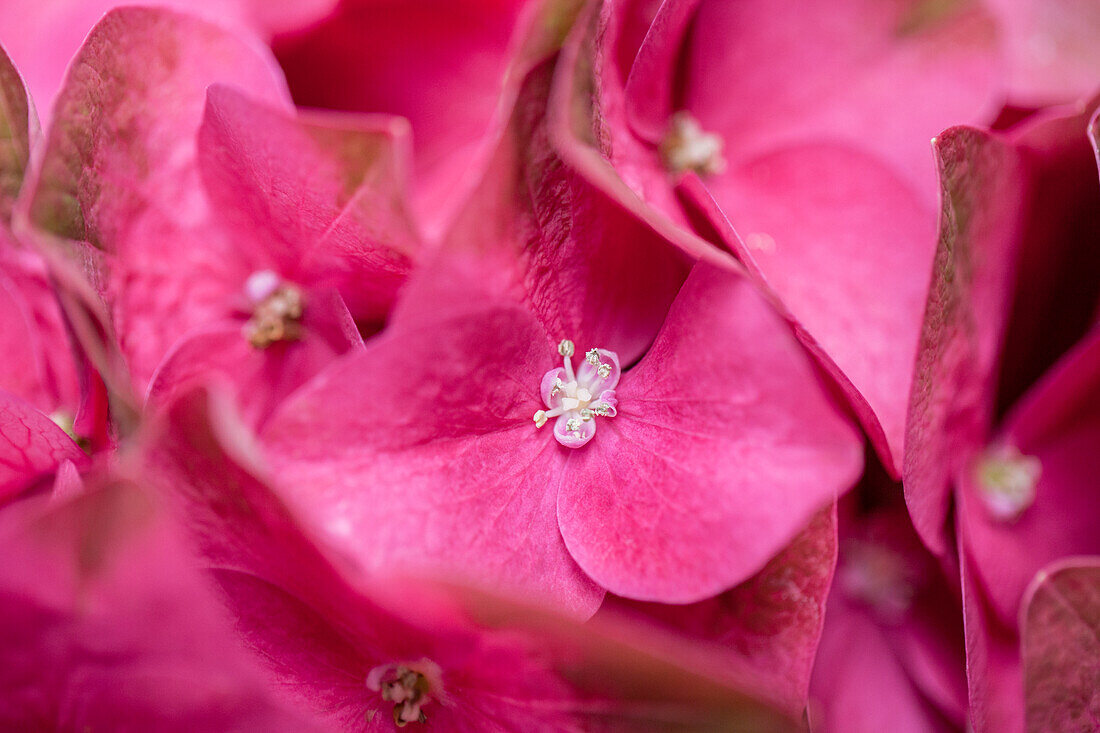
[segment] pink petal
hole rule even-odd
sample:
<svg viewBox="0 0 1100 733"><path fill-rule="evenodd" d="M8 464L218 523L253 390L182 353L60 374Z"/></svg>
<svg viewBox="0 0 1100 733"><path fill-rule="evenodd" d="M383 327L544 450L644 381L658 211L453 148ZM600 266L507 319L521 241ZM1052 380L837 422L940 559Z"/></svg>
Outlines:
<svg viewBox="0 0 1100 733"><path fill-rule="evenodd" d="M382 321L410 265L409 257L417 248L416 235L406 213L399 181L401 125L396 120L314 116L300 120L258 103L230 87L211 87L199 141L199 161L213 208L239 236L239 247L256 248L255 267L270 266L291 280L304 284L329 283L355 299L357 317Z"/></svg>
<svg viewBox="0 0 1100 733"><path fill-rule="evenodd" d="M38 501L7 509L0 525L0 544L5 561L0 569L0 596L4 610L0 636L0 726L10 730L117 730L121 724L135 730L180 731L317 731L310 720L274 700L253 663L225 622L223 609L193 568L175 529L136 486L118 478L48 509Z"/></svg>
<svg viewBox="0 0 1100 733"><path fill-rule="evenodd" d="M869 409L857 410L888 468L901 461L906 404L928 281L915 274L928 271L935 245L932 215L916 192L876 161L850 148L827 145L784 148L735 168L707 183L740 236L733 239L737 253L756 278L772 290L800 326L851 383L846 389L859 406L864 398Z"/></svg>
<svg viewBox="0 0 1100 733"><path fill-rule="evenodd" d="M164 10L128 8L112 11L95 27L70 69L36 175L29 183L29 221L50 235L85 242L70 253L86 267L108 305L119 342L138 385L142 387L171 343L192 327L218 317L226 294L237 290L250 271L238 254L238 244L216 229L197 173L195 140L201 122L207 86L217 81L231 82L272 103L289 104L274 62L254 43L196 19Z"/></svg>
<svg viewBox="0 0 1100 733"><path fill-rule="evenodd" d="M1023 659L1027 726L1029 730L1088 730L1100 723L1100 564L1097 557L1064 560L1037 575L1029 591L1021 614Z"/></svg>
<svg viewBox="0 0 1100 733"><path fill-rule="evenodd" d="M4 391L0 391L0 504L7 501L45 475L52 474L62 462L69 460L81 467L87 465L87 457L66 433L46 416L21 399Z"/></svg>
<svg viewBox="0 0 1100 733"><path fill-rule="evenodd" d="M1014 151L1001 141L977 130L955 128L938 137L935 148L941 173L943 193L940 239L922 329L910 401L903 472L906 500L915 528L934 554L944 554L948 547L945 535L950 485L955 471L985 439L992 416L1001 341L1014 282L1023 192L1021 161Z"/></svg>
<svg viewBox="0 0 1100 733"><path fill-rule="evenodd" d="M853 484L861 468L861 446L854 431L825 394L812 364L783 324L743 278L700 264L681 292L659 337L640 364L625 374L617 391L619 416L604 422L592 444L570 456L558 498L559 523L571 554L590 576L613 593L640 600L686 603L710 597L750 577L785 546L820 509Z"/></svg>
<svg viewBox="0 0 1100 733"><path fill-rule="evenodd" d="M714 644L727 656L731 667L746 669L789 705L796 715L806 707L810 676L825 615L825 600L829 592L836 559L836 507L830 507L817 515L805 529L758 573L741 585L718 596L686 606L636 602L609 596L599 614L620 608L645 614L690 637Z"/></svg>
<svg viewBox="0 0 1100 733"><path fill-rule="evenodd" d="M1100 328L1062 360L1027 396L1009 416L998 442L1017 447L1023 455L1037 457L1042 467L1033 502L1014 522L995 520L983 503L981 486L971 470L960 477L958 519L965 546L975 570L975 581L981 584L1001 622L1010 628L1015 624L1026 587L1037 572L1048 563L1068 555L1100 554L1100 537L1095 529L1100 521L1100 481L1096 474L1096 446L1100 444Z"/></svg>
<svg viewBox="0 0 1100 733"><path fill-rule="evenodd" d="M446 569L479 581L547 595L581 614L593 612L603 595L570 559L558 531L554 508L563 455L549 433L536 430L531 417L542 406L538 400L539 380L553 363L546 334L523 310L495 309L410 330L394 329L369 343L364 351L333 365L282 405L261 434L272 467L291 502L330 533L349 552L372 570Z"/></svg>
<svg viewBox="0 0 1100 733"><path fill-rule="evenodd" d="M52 0L47 3L5 3L0 10L0 36L12 58L24 72L35 103L44 123L52 118L54 103L69 63L90 31L106 12L127 3L116 0ZM336 0L151 0L141 4L172 8L207 18L220 25L232 27L245 34L258 33L263 36L304 27L321 18L336 4Z"/></svg>
<svg viewBox="0 0 1100 733"><path fill-rule="evenodd" d="M422 0L361 0L345 3L325 21L309 30L277 39L275 49L297 103L303 106L402 115L411 122L414 138L417 211L430 235L442 233L458 205L477 180L500 121L498 115L512 51L525 31L532 4L521 0L498 0L439 3Z"/></svg>
<svg viewBox="0 0 1100 733"><path fill-rule="evenodd" d="M1018 104L1037 107L1058 102L1070 102L1095 91L1100 70L1100 53L1094 41L1100 30L1100 8L1090 0L989 0L988 5L1000 23L1009 71L1008 86L1012 101Z"/></svg>

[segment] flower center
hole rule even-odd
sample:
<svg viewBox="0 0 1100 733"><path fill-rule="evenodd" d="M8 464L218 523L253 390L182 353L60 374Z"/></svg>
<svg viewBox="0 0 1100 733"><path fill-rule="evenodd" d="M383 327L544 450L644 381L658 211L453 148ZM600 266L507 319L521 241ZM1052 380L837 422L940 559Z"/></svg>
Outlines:
<svg viewBox="0 0 1100 733"><path fill-rule="evenodd" d="M608 350L593 348L586 353L584 361L575 372L571 360L575 352L574 342L567 340L559 342L558 351L563 358L563 366L549 371L543 377L541 386L542 398L548 410L538 410L533 417L536 427L542 428L550 418L555 417L554 436L565 447L578 448L586 444L595 434L595 417L615 417L617 402L614 390L621 376L618 355Z"/></svg>
<svg viewBox="0 0 1100 733"><path fill-rule="evenodd" d="M976 474L982 497L991 515L999 521L1014 521L1034 502L1037 484L1042 472L1042 465L1038 458L1024 455L1014 446L1005 445L991 448L977 461Z"/></svg>
<svg viewBox="0 0 1100 733"><path fill-rule="evenodd" d="M916 591L915 582L912 572L903 558L893 550L873 542L852 539L845 542L843 549L843 561L840 566L838 579L845 592L873 609L885 621L894 622L900 620L909 609Z"/></svg>
<svg viewBox="0 0 1100 733"><path fill-rule="evenodd" d="M726 168L726 161L722 155L724 144L722 138L717 134L704 131L698 121L689 112L681 111L670 116L669 126L659 146L659 152L666 169L670 172L677 175L691 170L702 176L721 174Z"/></svg>
<svg viewBox="0 0 1100 733"><path fill-rule="evenodd" d="M441 671L437 665L426 658L417 662L381 665L372 669L368 674L366 684L368 688L376 692L380 692L383 700L394 703L393 718L397 727L403 727L409 723L425 723L427 719L421 708L433 700L432 694L445 703L442 687Z"/></svg>
<svg viewBox="0 0 1100 733"><path fill-rule="evenodd" d="M275 272L268 270L254 272L245 283L245 293L252 310L251 316L243 328L243 334L252 346L259 349L266 348L277 342L298 340L302 334L301 320L303 312L303 297L300 289L284 280Z"/></svg>

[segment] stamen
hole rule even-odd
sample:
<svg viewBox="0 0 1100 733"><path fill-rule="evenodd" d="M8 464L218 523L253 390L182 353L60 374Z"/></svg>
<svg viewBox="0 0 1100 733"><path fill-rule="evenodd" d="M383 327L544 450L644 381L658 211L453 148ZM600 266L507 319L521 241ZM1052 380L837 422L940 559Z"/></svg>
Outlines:
<svg viewBox="0 0 1100 733"><path fill-rule="evenodd" d="M1003 445L989 449L978 461L976 467L976 478L985 504L992 517L1000 521L1011 522L1018 518L1034 501L1038 482L1042 473L1042 465L1037 457L1023 455L1015 446Z"/></svg>
<svg viewBox="0 0 1100 733"><path fill-rule="evenodd" d="M367 675L366 686L373 691L380 692L383 700L394 703L393 712L394 723L399 727L403 727L409 723L425 723L427 719L421 708L431 702L433 697L446 704L446 697L442 690L441 669L429 660L423 659L418 662L382 665L374 668Z"/></svg>
<svg viewBox="0 0 1100 733"><path fill-rule="evenodd" d="M726 162L722 154L724 144L722 139L718 134L705 132L699 123L689 112L681 111L672 115L669 121L669 127L659 147L659 152L667 170L676 175L692 170L702 176L721 174L726 168Z"/></svg>
<svg viewBox="0 0 1100 733"><path fill-rule="evenodd" d="M570 339L559 342L558 352L563 358L563 367L551 370L543 376L541 390L547 409L535 411L533 418L536 428L541 428L552 418L558 417L554 430L555 437L562 445L575 448L586 444L594 435L596 417L614 417L616 401L614 390L619 378L618 356L613 352L596 348L586 351L584 360L575 372L570 358L575 352L575 344Z"/></svg>
<svg viewBox="0 0 1100 733"><path fill-rule="evenodd" d="M303 296L299 288L283 280L275 272L264 270L252 274L245 283L245 292L252 306L252 314L242 330L252 347L264 349L279 341L290 341L299 339L302 333L301 320L303 313Z"/></svg>

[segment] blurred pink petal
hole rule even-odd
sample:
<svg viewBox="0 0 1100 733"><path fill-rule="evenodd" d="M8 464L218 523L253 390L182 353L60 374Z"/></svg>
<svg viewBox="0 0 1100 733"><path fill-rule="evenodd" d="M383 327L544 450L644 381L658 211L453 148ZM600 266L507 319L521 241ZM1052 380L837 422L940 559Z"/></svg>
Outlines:
<svg viewBox="0 0 1100 733"><path fill-rule="evenodd" d="M998 20L1008 66L1008 93L1014 103L1033 106L1070 102L1095 90L1100 79L1100 52L1094 40L1100 31L1100 6L1090 0L990 0L986 3Z"/></svg>
<svg viewBox="0 0 1100 733"><path fill-rule="evenodd" d="M5 561L0 570L3 622L0 626L0 725L13 730L289 731L310 731L316 728L298 713L275 702L225 619L223 611L183 551L178 535L149 499L126 481L102 482L85 496L63 500L47 509L42 498L0 513L0 543Z"/></svg>
<svg viewBox="0 0 1100 733"><path fill-rule="evenodd" d="M107 12L126 3L115 0L47 0L34 3L5 3L0 10L0 39L26 76L37 111L45 123L53 119L54 103L66 71L88 33ZM167 7L195 14L222 25L235 28L241 33L264 38L301 27L321 18L336 4L336 0L152 0L142 5Z"/></svg>
<svg viewBox="0 0 1100 733"><path fill-rule="evenodd" d="M540 3L527 0L347 0L321 24L277 38L274 48L296 102L302 106L401 115L411 123L414 149L414 199L417 213L431 239L439 236L482 173L512 94L508 87L525 72L519 52L527 35L538 31Z"/></svg>

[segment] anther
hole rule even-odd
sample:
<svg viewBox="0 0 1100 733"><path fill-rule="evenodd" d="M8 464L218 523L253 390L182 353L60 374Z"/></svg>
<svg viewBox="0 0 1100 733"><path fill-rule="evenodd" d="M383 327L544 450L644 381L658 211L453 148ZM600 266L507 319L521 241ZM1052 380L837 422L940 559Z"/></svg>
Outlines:
<svg viewBox="0 0 1100 733"><path fill-rule="evenodd" d="M575 352L575 345L571 340L565 339L558 344L558 354L564 357L572 357Z"/></svg>
<svg viewBox="0 0 1100 733"><path fill-rule="evenodd" d="M1016 447L1003 445L988 450L979 460L976 467L976 478L986 507L994 518L1001 521L1012 521L1019 517L1034 501L1038 482L1042 472L1042 466L1038 458L1022 454Z"/></svg>
<svg viewBox="0 0 1100 733"><path fill-rule="evenodd" d="M691 170L701 175L713 175L722 173L726 167L726 162L722 155L724 145L721 137L717 134L705 132L697 120L689 112L681 111L672 115L669 121L669 127L659 147L661 157L668 171L677 175Z"/></svg>
<svg viewBox="0 0 1100 733"><path fill-rule="evenodd" d="M302 336L301 321L303 313L303 297L299 288L279 278L277 274L267 269L252 274L245 285L245 293L252 307L251 316L243 328L243 333L254 348L266 348L277 342L296 340Z"/></svg>

